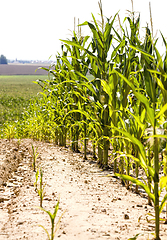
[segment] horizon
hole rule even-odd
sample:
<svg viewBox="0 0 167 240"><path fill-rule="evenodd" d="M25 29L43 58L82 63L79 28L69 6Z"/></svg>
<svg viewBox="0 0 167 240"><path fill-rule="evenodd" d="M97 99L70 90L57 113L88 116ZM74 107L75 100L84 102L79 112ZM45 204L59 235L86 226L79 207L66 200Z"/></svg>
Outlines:
<svg viewBox="0 0 167 240"><path fill-rule="evenodd" d="M24 62L28 62L26 63L33 62L53 62L53 60L44 60L34 59L36 60L30 59L31 60L23 59L19 59L15 58L17 59L7 59L8 63L17 63L21 62L19 63Z"/></svg>

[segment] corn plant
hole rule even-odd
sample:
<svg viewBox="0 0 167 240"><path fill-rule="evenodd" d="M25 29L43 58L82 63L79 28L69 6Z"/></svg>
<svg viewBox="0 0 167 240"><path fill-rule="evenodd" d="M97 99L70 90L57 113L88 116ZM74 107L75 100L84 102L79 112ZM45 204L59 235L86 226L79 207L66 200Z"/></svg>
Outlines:
<svg viewBox="0 0 167 240"><path fill-rule="evenodd" d="M95 83L97 83L95 89L99 93L95 95L99 97L97 100L102 107L98 111L98 117L101 123L102 131L99 132L99 156L100 163L104 168L108 168L108 161L109 139L109 131L108 127L110 122L110 119L108 105L108 95L103 89L99 80L99 79L103 79L108 84L110 73L110 69L111 69L110 65L110 61L107 59L110 48L112 41L112 37L111 30L116 17L116 14L111 22L108 18L105 25L102 9L102 4L100 0L99 4L101 17L101 30L93 14L92 15L93 20L93 24L89 22L85 22L79 26L88 25L93 34L93 38L92 43L93 53L87 49L77 43L71 41L61 40L65 43L69 45L74 46L86 52L89 56L91 66L92 70L91 73L95 73Z"/></svg>
<svg viewBox="0 0 167 240"><path fill-rule="evenodd" d="M127 82L133 91L134 95L144 104L147 114L149 121L153 128L154 140L153 148L154 154L154 166L153 168L147 165L147 160L145 148L139 140L127 132L124 131L116 128L118 130L117 131L121 132L124 136L137 145L139 153L139 158L136 159L136 161L139 161L141 167L144 169L146 176L151 176L153 180L154 184L154 190L152 194L150 190L147 183L145 183L130 176L120 174L119 176L125 180L131 181L132 182L138 185L143 188L147 193L153 202L155 211L155 228L156 240L159 240L159 216L161 212L167 198L167 195L165 195L160 205L159 200L159 195L164 187L166 183L164 179L160 179L160 191L159 188L159 164L158 151L159 153L158 146L158 141L159 135L156 134L156 132L157 118L166 111L166 105L164 105L159 114L156 115L156 105L154 101L152 107L148 106L150 105L147 99L143 94L136 90L133 84L125 77L118 72L119 71L114 70L123 80ZM166 138L166 136L162 135L159 137L162 137ZM154 91L155 91L156 90L154 86L153 87ZM156 93L154 92L154 97L156 96ZM149 57L153 58L152 56ZM155 102L155 98L154 99Z"/></svg>
<svg viewBox="0 0 167 240"><path fill-rule="evenodd" d="M145 189L149 197L153 202L155 210L155 223L156 227L155 229L156 239L159 239L159 216L165 203L167 195L165 195L160 205L159 200L159 195L164 187L166 183L164 179L160 179L160 186L159 183L159 160L158 155L160 150L158 148L159 137L156 133L156 129L158 125L158 119L162 114L166 112L166 104L163 106L159 104L158 99L160 95L160 88L163 89L163 95L165 92L163 85L163 80L157 79L157 76L163 75L165 74L157 74L161 70L155 71L155 68L159 69L161 61L159 54L152 41L151 34L147 26L146 31L146 36L145 43L142 45L140 41L135 41L130 42L129 46L132 50L141 52L141 62L139 66L139 60L135 64L138 68L131 68L128 75L121 73L120 67L119 69L115 66L113 72L116 73L120 80L126 82L130 89L132 89L133 93L136 98L140 103L140 105L135 105L139 110L141 105L143 110L139 112L138 116L135 114L137 113L133 105L128 113L133 116L137 124L141 129L140 132L137 131L136 132L137 128L131 132L131 130L124 127L123 130L119 129L118 127L114 127L116 131L120 132L121 135L118 137L126 137L134 146L136 145L135 155L130 156L136 163L138 165L136 169L136 179L130 176L122 174L118 174L123 180L130 181L141 187ZM150 163L150 153L148 159L147 159L145 147L142 144L144 139L139 136L142 136L141 131L145 130L147 125L143 128L140 118L143 118L141 114L143 112L147 113L145 120L147 122L152 126L154 135L153 144L154 166L153 164L153 168ZM148 183L143 184L143 182L138 180L138 168L139 164L143 168L148 179ZM151 190L151 183L152 179L154 183L153 192L152 194ZM160 108L160 113L156 116L157 106ZM144 77L144 81L139 85L137 80L143 79ZM157 61L155 60L154 49L156 49ZM142 90L138 87L143 87L146 86L146 90ZM142 67L140 66L144 66L144 73L141 72ZM109 94L109 92L106 85L105 91ZM149 103L148 98L151 100L151 104ZM123 126L125 126L123 121L122 120ZM132 124L133 128L136 125ZM158 85L162 87L158 88ZM137 132L141 133L138 135Z"/></svg>
<svg viewBox="0 0 167 240"><path fill-rule="evenodd" d="M166 145L166 149L165 147L164 153L165 153L163 157L163 163L162 163L164 167L163 171L164 173L164 177L167 177L167 143ZM167 225L167 203L166 206L166 217L165 222ZM166 194L167 192L167 186L165 186L166 188Z"/></svg>
<svg viewBox="0 0 167 240"><path fill-rule="evenodd" d="M71 98L69 92L69 85L70 84L66 83L66 78L68 77L68 69L66 65L61 59L62 58L66 59L67 54L68 50L64 52L64 48L62 44L62 48L63 52L61 57L59 53L56 57L57 59L57 63L53 65L51 69L43 68L41 68L49 72L50 78L46 80L42 80L38 79L37 83L41 86L46 95L50 100L50 105L52 109L54 116L52 120L52 124L56 126L52 129L54 129L55 135L55 142L61 146L66 146L66 141L68 126L68 121L64 121L64 115L67 113L68 109L67 104L70 102ZM61 83L65 82L64 84Z"/></svg>
<svg viewBox="0 0 167 240"><path fill-rule="evenodd" d="M40 225L39 226L43 228L46 233L48 237L48 240L54 240L55 235L59 228L60 223L61 219L65 212L65 211L62 213L58 220L55 227L55 220L59 207L59 199L54 209L54 213L53 214L49 211L48 211L41 207L37 207L48 214L50 218L51 224L51 233L50 235L48 231L44 226Z"/></svg>
<svg viewBox="0 0 167 240"><path fill-rule="evenodd" d="M40 174L39 171L37 171L36 176L37 179L38 175L37 175L39 172L40 176L39 182L40 180L39 184L39 188L38 189L38 184L36 184L36 186L37 192L40 198L40 206L42 209L42 205L43 199L45 195L43 181L43 172L41 168L40 170Z"/></svg>

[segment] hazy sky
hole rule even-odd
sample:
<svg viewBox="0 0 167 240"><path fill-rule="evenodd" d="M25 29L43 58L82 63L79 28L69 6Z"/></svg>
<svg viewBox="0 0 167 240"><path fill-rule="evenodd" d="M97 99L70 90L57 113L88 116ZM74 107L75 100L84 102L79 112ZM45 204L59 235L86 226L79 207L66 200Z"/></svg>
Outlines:
<svg viewBox="0 0 167 240"><path fill-rule="evenodd" d="M99 9L98 4L99 0L0 0L0 54L4 54L9 59L40 60L47 60L52 55L54 56L60 49L61 43L58 39L65 39L70 38L70 30L74 30L74 17L79 18L81 23L85 21L92 21L91 12L98 18ZM167 37L166 20L166 0L133 0L134 6L134 10L141 13L141 27L145 27L147 21L150 25L149 2L151 2L153 22L154 24L154 36L157 30L161 30L166 38ZM103 8L103 12L106 17L114 16L116 12L120 10L121 19L128 15L126 10L132 10L131 0L102 0ZM83 26L82 30L84 34L89 33L87 26ZM162 45L162 40L160 39L158 44Z"/></svg>

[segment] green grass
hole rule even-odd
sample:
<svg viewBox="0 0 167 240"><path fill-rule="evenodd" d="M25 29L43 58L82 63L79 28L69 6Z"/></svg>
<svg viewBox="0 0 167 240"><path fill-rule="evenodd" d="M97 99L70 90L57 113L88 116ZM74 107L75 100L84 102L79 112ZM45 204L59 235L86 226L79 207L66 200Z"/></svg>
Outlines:
<svg viewBox="0 0 167 240"><path fill-rule="evenodd" d="M10 76L0 76L0 125L4 124L6 122L11 122L16 121L20 118L22 113L24 110L29 104L31 99L35 97L37 97L37 93L41 91L41 87L33 82L37 80L38 79L43 79L47 78L47 75L39 75L41 76L33 75L14 75Z"/></svg>

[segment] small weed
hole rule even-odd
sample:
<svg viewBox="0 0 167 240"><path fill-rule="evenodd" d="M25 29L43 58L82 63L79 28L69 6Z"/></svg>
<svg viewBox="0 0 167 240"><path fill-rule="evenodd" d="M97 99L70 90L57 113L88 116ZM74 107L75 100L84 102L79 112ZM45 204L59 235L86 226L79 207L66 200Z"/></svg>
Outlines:
<svg viewBox="0 0 167 240"><path fill-rule="evenodd" d="M37 191L37 187L39 175L39 170L38 168L35 174L35 182L34 183L35 191Z"/></svg>
<svg viewBox="0 0 167 240"><path fill-rule="evenodd" d="M15 137L16 129L15 128L15 124L5 124L4 131L3 131L6 137L9 141Z"/></svg>
<svg viewBox="0 0 167 240"><path fill-rule="evenodd" d="M32 143L32 152L33 164L32 165L34 169L34 173L36 170L36 161L39 154L37 151L38 149L38 147L35 149Z"/></svg>
<svg viewBox="0 0 167 240"><path fill-rule="evenodd" d="M21 139L18 139L17 142L17 146L19 150L19 148L21 143Z"/></svg>

